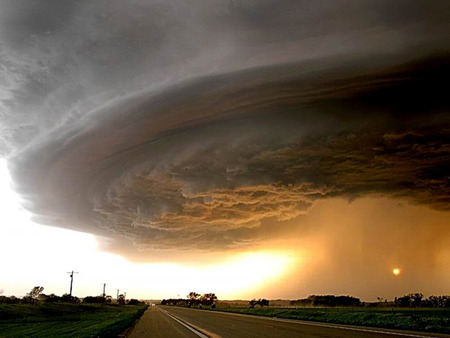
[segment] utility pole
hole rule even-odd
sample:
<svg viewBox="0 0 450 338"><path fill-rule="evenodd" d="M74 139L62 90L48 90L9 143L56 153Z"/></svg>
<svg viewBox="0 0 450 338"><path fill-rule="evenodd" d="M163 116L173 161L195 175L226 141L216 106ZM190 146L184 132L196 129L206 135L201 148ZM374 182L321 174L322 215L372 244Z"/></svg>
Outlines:
<svg viewBox="0 0 450 338"><path fill-rule="evenodd" d="M69 274L70 274L71 279L70 286L70 296L72 296L73 279L73 275L76 273L77 273L79 272L74 272L73 270L70 272L66 272Z"/></svg>
<svg viewBox="0 0 450 338"><path fill-rule="evenodd" d="M106 288L106 283L104 283L103 286L103 295L104 299L106 297L105 286Z"/></svg>
<svg viewBox="0 0 450 338"><path fill-rule="evenodd" d="M117 300L119 297L119 289L117 289Z"/></svg>

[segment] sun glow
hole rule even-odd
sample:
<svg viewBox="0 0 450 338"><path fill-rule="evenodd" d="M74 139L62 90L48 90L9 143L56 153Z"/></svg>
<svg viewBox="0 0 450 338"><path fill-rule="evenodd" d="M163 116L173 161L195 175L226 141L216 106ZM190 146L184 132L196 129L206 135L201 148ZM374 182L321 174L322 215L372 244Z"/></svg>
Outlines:
<svg viewBox="0 0 450 338"><path fill-rule="evenodd" d="M394 268L392 271L392 273L396 276L398 276L400 273L401 272L399 268Z"/></svg>
<svg viewBox="0 0 450 338"><path fill-rule="evenodd" d="M243 253L230 253L228 257L199 257L198 264L162 263L133 263L117 255L101 251L98 247L97 239L92 235L35 224L30 221L29 214L20 207L19 199L10 186L10 179L5 160L0 160L0 236L10 239L0 246L0 256L10 258L3 261L2 287L7 295L22 296L36 285L44 286L46 293L62 294L68 291L69 279L66 272L73 269L79 272L74 280L74 294L78 296L95 295L100 293L103 283L107 283L107 293L114 294L116 289L124 290L130 297L143 298L155 298L185 296L192 291L203 293L214 292L221 298L260 297L255 292L263 293L262 289L284 277L299 257L287 251L258 251ZM30 264L30 252L34 259L37 264Z"/></svg>
<svg viewBox="0 0 450 338"><path fill-rule="evenodd" d="M127 271L127 276L115 277L115 281L132 289L142 295L143 298L151 298L157 295L163 298L184 297L191 291L202 293L214 292L222 299L234 299L242 297L258 297L257 292L285 276L294 261L287 252L251 252L253 253L237 254L222 262L218 262L214 265L201 263L196 266L184 265L169 263L141 264L133 264L117 256L115 266Z"/></svg>
<svg viewBox="0 0 450 338"><path fill-rule="evenodd" d="M253 288L262 287L280 278L286 274L294 260L286 254L279 252L254 252L238 255L230 259L230 261L221 266L207 269L209 273L215 275L215 279L214 283L218 288L227 292L241 292Z"/></svg>

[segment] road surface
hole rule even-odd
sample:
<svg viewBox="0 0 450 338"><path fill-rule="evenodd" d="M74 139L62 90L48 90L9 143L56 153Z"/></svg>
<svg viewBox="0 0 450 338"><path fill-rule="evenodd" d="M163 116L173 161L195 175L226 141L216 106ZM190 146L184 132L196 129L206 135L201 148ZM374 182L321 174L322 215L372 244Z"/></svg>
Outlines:
<svg viewBox="0 0 450 338"><path fill-rule="evenodd" d="M442 335L413 332L350 326L303 321L290 320L234 314L201 310L163 306L149 308L141 318L129 336L130 338L145 337L165 337L169 338L186 337L216 338L220 337L247 338L264 338L281 337L285 338L294 337L349 338L356 337L379 338L392 338L413 337L417 338L426 337L450 337L450 335Z"/></svg>

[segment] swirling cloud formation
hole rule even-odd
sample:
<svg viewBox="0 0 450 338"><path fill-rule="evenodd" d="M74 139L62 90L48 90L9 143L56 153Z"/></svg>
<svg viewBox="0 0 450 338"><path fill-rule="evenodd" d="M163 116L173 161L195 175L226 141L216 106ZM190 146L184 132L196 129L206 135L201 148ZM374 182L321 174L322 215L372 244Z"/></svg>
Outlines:
<svg viewBox="0 0 450 338"><path fill-rule="evenodd" d="M445 82L449 75L448 41L440 33L447 25L436 3L414 2L413 14L398 21L403 2L384 7L375 2L350 2L340 18L312 2L286 1L284 7L277 2L212 3L203 8L172 2L146 4L136 1L125 14L119 1L103 14L93 14L91 3L73 2L71 6L47 8L65 15L55 16L35 7L27 16L19 4L6 6L16 21L29 23L4 40L9 49L2 56L2 64L10 74L2 106L5 113L3 152L8 154L15 184L35 218L42 223L85 231L131 243L140 248L167 249L220 249L246 246L264 238L266 220L273 227L282 227L284 222L305 213L316 200L333 197L354 198L370 195L389 196L447 211L450 200L450 122ZM32 47L19 44L25 36ZM29 50L30 56L17 55L23 49ZM358 19L360 14L368 14L368 21ZM427 18L436 13L434 24Z"/></svg>
<svg viewBox="0 0 450 338"><path fill-rule="evenodd" d="M369 194L389 195L440 209L449 209L449 181L446 170L450 159L449 132L450 122L446 114L446 97L441 78L448 76L448 64L437 58L405 67L366 69L332 68L324 71L304 72L310 65L296 64L202 78L156 93L149 93L112 104L81 120L71 130L57 131L41 145L32 147L16 159L14 172L22 178L34 212L45 223L72 224L90 231L123 236L140 245L154 247L185 247L236 246L250 240L240 238L238 229L258 227L264 219L289 220L305 212L315 200L328 197L354 198Z"/></svg>

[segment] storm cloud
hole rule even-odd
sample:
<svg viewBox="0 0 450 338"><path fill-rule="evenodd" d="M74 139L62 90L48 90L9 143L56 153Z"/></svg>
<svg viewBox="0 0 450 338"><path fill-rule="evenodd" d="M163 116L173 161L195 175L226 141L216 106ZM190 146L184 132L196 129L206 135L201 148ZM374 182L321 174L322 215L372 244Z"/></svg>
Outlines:
<svg viewBox="0 0 450 338"><path fill-rule="evenodd" d="M62 7L55 3L41 7L3 2L0 61L5 79L2 91L2 151L8 158L15 185L35 219L41 223L84 231L116 240L116 245L131 243L139 249L220 249L244 247L264 239L288 221L304 215L317 200L339 197L351 200L367 196L383 196L448 211L450 199L450 122L445 84L449 76L448 22L444 15L447 5L439 2L401 1L392 3L341 1L331 3L314 1L192 2L81 2Z"/></svg>

